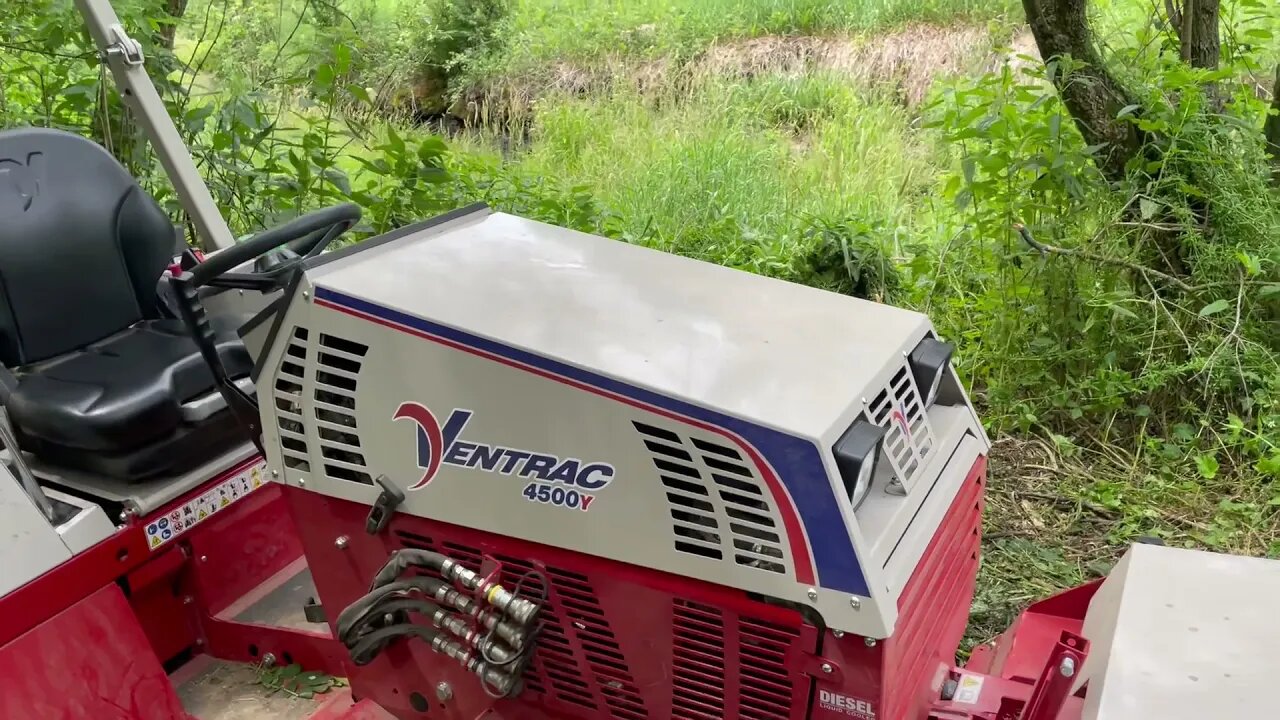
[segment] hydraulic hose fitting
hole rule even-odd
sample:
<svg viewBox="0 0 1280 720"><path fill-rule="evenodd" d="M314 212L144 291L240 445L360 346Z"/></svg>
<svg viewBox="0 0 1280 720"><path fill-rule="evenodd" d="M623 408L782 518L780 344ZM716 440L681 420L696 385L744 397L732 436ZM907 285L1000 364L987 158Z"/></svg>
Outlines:
<svg viewBox="0 0 1280 720"><path fill-rule="evenodd" d="M433 597L439 602L444 605L451 606L467 614L474 616L478 609L478 605L472 598L465 594L461 593L449 586L442 583L433 593Z"/></svg>
<svg viewBox="0 0 1280 720"><path fill-rule="evenodd" d="M464 645L441 634L432 639L431 644L432 649L437 652L457 661L465 666L469 665L473 658L470 652Z"/></svg>
<svg viewBox="0 0 1280 720"><path fill-rule="evenodd" d="M539 609L539 605L516 595L508 591L500 585L494 584L484 589L484 595L486 602L500 610L520 625L528 625L537 613Z"/></svg>
<svg viewBox="0 0 1280 720"><path fill-rule="evenodd" d="M466 646L443 635L439 635L431 640L431 649L456 661L469 671L479 676L486 685L502 696L510 695L517 687L517 679L500 668L489 664L474 655ZM510 654L500 658L495 652L490 655L498 662L509 662Z"/></svg>
<svg viewBox="0 0 1280 720"><path fill-rule="evenodd" d="M481 612L475 618L486 630L490 631L505 642L513 649L517 651L523 649L526 639L524 630L501 619L499 614L491 612Z"/></svg>
<svg viewBox="0 0 1280 720"><path fill-rule="evenodd" d="M515 658L519 647L509 649L502 644L473 629L471 625L464 620L450 613L440 610L432 616L433 625L450 633L481 653L483 657L497 664L507 663Z"/></svg>
<svg viewBox="0 0 1280 720"><path fill-rule="evenodd" d="M517 678L485 663L481 662L472 671L476 673L487 688L491 689L493 694L499 697L509 697L517 691L519 682Z"/></svg>
<svg viewBox="0 0 1280 720"><path fill-rule="evenodd" d="M471 571L459 563L447 557L442 564L440 571L442 577L451 582L457 582L468 590L475 591L480 585L483 579L478 574Z"/></svg>

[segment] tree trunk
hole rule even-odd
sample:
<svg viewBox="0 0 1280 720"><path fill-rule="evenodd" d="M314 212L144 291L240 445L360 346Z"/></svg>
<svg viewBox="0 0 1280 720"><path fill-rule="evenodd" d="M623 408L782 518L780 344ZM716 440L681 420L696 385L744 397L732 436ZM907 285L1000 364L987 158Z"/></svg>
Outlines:
<svg viewBox="0 0 1280 720"><path fill-rule="evenodd" d="M1220 33L1219 28L1220 0L1186 0L1179 14L1170 18L1178 33L1183 61L1194 67L1208 69L1217 69L1220 59Z"/></svg>
<svg viewBox="0 0 1280 720"><path fill-rule="evenodd" d="M185 14L189 0L163 0L164 11L168 14L168 21L160 26L156 41L168 50L173 50L178 22Z"/></svg>
<svg viewBox="0 0 1280 720"><path fill-rule="evenodd" d="M1100 157L1100 168L1105 176L1112 181L1123 180L1126 163L1138 153L1142 146L1142 139L1134 124L1116 117L1131 101L1130 97L1107 70L1094 45L1087 18L1087 0L1023 0L1024 10L1041 55L1047 61L1068 56L1084 65L1068 75L1058 73L1054 75L1054 83L1064 103L1087 143L1091 145L1105 144ZM1218 0L1203 0L1217 7Z"/></svg>
<svg viewBox="0 0 1280 720"><path fill-rule="evenodd" d="M1267 118L1263 128L1268 148L1272 156L1273 178L1280 184L1280 64L1276 70L1276 77L1274 87L1272 92L1271 113Z"/></svg>

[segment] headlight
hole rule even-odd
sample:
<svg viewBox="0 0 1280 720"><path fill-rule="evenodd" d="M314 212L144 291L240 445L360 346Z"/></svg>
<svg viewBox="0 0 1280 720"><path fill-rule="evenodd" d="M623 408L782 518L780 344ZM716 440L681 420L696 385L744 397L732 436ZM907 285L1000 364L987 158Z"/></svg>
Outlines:
<svg viewBox="0 0 1280 720"><path fill-rule="evenodd" d="M866 498L871 487L878 461L880 445L886 432L885 428L874 424L864 418L860 418L843 434L833 447L836 463L852 506L855 511Z"/></svg>
<svg viewBox="0 0 1280 720"><path fill-rule="evenodd" d="M917 387L926 408L932 406L936 400L942 382L948 370L950 361L955 348L952 344L944 342L933 337L925 337L910 354L908 360Z"/></svg>

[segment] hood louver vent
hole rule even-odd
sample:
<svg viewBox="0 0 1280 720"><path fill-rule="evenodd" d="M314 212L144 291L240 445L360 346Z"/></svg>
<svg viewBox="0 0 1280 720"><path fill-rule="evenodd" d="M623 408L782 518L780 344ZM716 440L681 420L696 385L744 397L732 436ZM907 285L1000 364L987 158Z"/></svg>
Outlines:
<svg viewBox="0 0 1280 720"><path fill-rule="evenodd" d="M714 560L730 558L735 564L775 573L787 573L789 564L779 532L780 522L771 500L764 492L761 480L737 450L721 443L698 437L686 438L669 429L634 421L664 487L673 524L675 550Z"/></svg>
<svg viewBox="0 0 1280 720"><path fill-rule="evenodd" d="M896 477L905 489L910 489L934 445L933 431L914 381L905 363L887 386L876 395L869 408L870 416L873 422L887 429L882 447Z"/></svg>
<svg viewBox="0 0 1280 720"><path fill-rule="evenodd" d="M305 473L320 472L331 479L373 485L359 435L355 411L359 377L367 346L325 334L313 334L305 327L294 327L277 370L272 399L274 406L282 463L285 469Z"/></svg>
<svg viewBox="0 0 1280 720"><path fill-rule="evenodd" d="M316 353L313 409L321 459L326 475L335 479L373 485L361 445L355 412L358 381L364 357L368 349L365 345L321 333Z"/></svg>
<svg viewBox="0 0 1280 720"><path fill-rule="evenodd" d="M273 397L275 408L283 463L286 468L306 472L310 470L309 450L303 412L303 388L305 381L305 367L308 356L308 329L295 326L277 371Z"/></svg>

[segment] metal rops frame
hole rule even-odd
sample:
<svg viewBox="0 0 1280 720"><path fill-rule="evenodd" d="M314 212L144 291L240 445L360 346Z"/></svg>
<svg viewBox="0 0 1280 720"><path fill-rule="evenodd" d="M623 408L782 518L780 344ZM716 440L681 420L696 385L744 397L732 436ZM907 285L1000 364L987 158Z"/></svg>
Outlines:
<svg viewBox="0 0 1280 720"><path fill-rule="evenodd" d="M109 0L75 0L75 6L83 17L105 63L110 69L124 101L134 113L194 225L198 234L209 250L219 250L235 245L235 240L198 171L192 158L146 70L141 46L126 33Z"/></svg>

